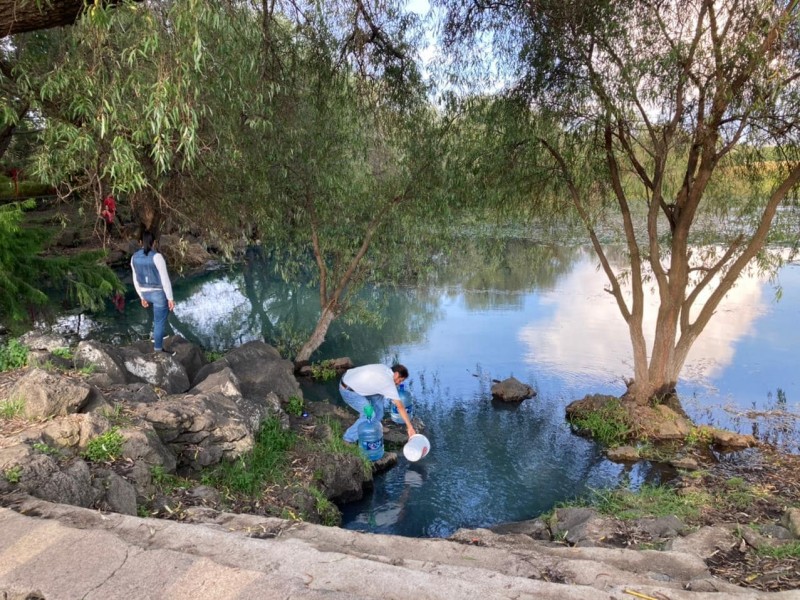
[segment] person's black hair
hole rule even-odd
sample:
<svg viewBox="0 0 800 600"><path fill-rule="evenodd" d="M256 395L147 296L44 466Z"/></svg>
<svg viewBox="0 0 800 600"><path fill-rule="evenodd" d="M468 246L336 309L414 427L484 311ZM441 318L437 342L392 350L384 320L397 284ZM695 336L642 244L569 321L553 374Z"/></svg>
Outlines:
<svg viewBox="0 0 800 600"><path fill-rule="evenodd" d="M409 374L408 370L404 365L400 364L396 364L390 368L392 371L398 374L404 379L408 379Z"/></svg>
<svg viewBox="0 0 800 600"><path fill-rule="evenodd" d="M153 233L149 231L144 231L141 236L141 241L145 256L149 254L155 241L155 237Z"/></svg>

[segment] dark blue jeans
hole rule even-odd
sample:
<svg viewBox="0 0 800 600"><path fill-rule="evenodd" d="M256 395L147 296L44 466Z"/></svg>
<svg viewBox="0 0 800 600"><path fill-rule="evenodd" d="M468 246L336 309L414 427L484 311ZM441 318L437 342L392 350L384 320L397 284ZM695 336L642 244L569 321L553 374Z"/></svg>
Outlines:
<svg viewBox="0 0 800 600"><path fill-rule="evenodd" d="M142 293L143 298L152 305L154 322L153 328L154 351L161 351L163 348L163 340L169 312L168 303L166 296L163 290L157 290L155 291L146 291Z"/></svg>

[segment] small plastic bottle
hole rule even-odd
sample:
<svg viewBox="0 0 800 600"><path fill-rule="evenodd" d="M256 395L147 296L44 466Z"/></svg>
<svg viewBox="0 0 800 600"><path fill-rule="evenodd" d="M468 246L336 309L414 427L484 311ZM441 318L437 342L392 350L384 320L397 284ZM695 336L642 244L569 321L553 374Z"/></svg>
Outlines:
<svg viewBox="0 0 800 600"><path fill-rule="evenodd" d="M400 398L403 402L405 408L408 415L409 419L413 419L413 398L409 391L406 390L402 383L398 388ZM404 422L396 404L392 401L390 404L390 417L393 423L403 424Z"/></svg>
<svg viewBox="0 0 800 600"><path fill-rule="evenodd" d="M367 420L361 423L358 428L358 438L359 446L368 459L374 462L380 459L384 453L383 432L381 423L374 418L374 410L372 405L367 405L363 411Z"/></svg>

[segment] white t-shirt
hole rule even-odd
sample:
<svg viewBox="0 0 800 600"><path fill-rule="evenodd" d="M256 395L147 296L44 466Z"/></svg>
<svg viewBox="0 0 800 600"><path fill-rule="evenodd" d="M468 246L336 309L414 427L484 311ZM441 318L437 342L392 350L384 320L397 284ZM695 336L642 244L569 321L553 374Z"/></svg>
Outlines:
<svg viewBox="0 0 800 600"><path fill-rule="evenodd" d="M342 382L357 393L363 396L368 396L378 394L391 399L399 400L399 394L394 382L394 373L388 366L381 364L371 364L349 369L342 378Z"/></svg>

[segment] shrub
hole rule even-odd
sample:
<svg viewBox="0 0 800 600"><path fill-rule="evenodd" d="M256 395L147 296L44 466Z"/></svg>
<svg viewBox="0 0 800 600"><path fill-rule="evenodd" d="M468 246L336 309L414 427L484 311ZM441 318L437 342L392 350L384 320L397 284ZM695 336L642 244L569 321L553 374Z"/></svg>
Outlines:
<svg viewBox="0 0 800 600"><path fill-rule="evenodd" d="M12 339L7 343L0 346L0 371L8 371L26 366L28 358L28 348L16 339Z"/></svg>
<svg viewBox="0 0 800 600"><path fill-rule="evenodd" d="M84 457L93 462L111 462L117 459L121 455L123 447L124 439L117 427L113 427L101 435L90 440L83 454Z"/></svg>
<svg viewBox="0 0 800 600"><path fill-rule="evenodd" d="M328 381L333 379L337 376L337 372L333 365L334 365L333 360L326 360L318 363L315 363L310 366L311 374L314 379L322 381Z"/></svg>
<svg viewBox="0 0 800 600"><path fill-rule="evenodd" d="M613 399L604 404L601 408L573 416L571 422L574 427L591 435L593 439L608 447L615 447L624 443L628 438L631 431L626 410L618 399Z"/></svg>
<svg viewBox="0 0 800 600"><path fill-rule="evenodd" d="M287 413L294 416L301 416L304 411L304 404L303 399L296 396L289 397L287 408Z"/></svg>
<svg viewBox="0 0 800 600"><path fill-rule="evenodd" d="M11 399L0 403L0 418L9 419L13 418L21 414L25 405L24 400L17 398L19 399Z"/></svg>

